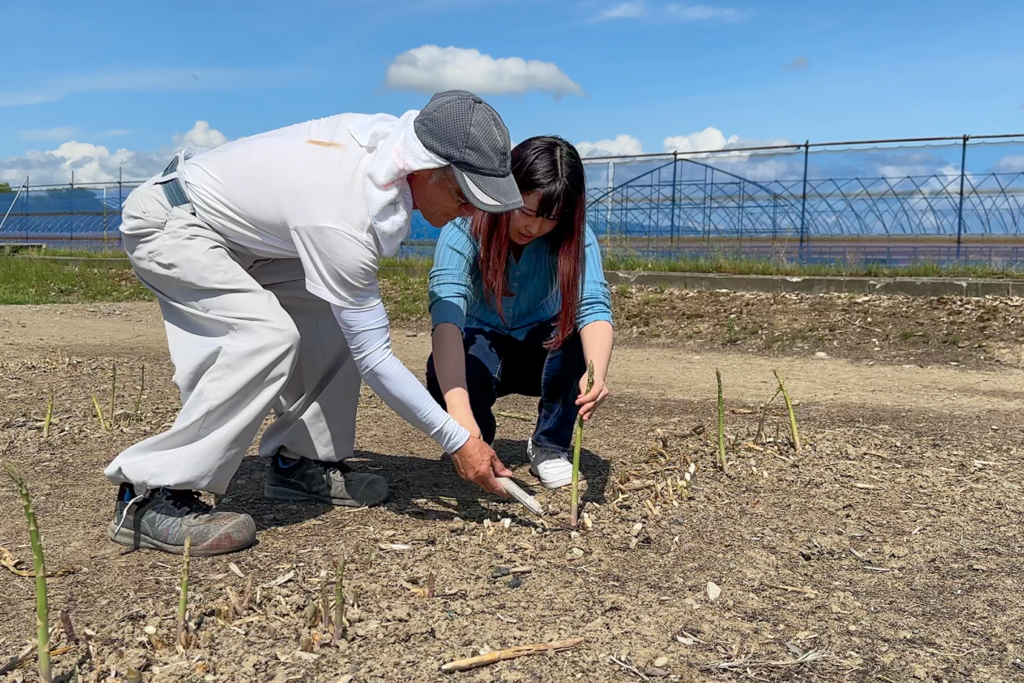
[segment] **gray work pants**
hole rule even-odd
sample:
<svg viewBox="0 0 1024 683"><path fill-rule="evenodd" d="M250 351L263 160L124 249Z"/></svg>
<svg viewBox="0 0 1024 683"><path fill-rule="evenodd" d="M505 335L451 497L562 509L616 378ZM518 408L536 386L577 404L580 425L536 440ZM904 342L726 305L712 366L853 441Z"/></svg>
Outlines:
<svg viewBox="0 0 1024 683"><path fill-rule="evenodd" d="M270 410L280 416L313 389L344 354L343 364L321 393L294 419L271 424L260 441L259 454L269 456L283 446L294 455L325 461L339 461L352 456L360 378L329 304L306 292L300 261L293 259L261 260L219 235L195 215L189 205L172 208L161 187L150 182L132 192L124 206L121 231L128 256L140 280L158 296L183 409L170 429L125 449L104 472L115 483L127 481L139 488L165 487L223 493Z"/></svg>

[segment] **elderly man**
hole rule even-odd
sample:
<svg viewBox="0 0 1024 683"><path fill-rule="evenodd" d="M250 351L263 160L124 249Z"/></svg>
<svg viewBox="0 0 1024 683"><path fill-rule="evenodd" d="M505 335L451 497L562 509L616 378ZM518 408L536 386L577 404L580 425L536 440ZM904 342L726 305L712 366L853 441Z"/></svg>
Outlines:
<svg viewBox="0 0 1024 683"><path fill-rule="evenodd" d="M358 506L379 504L389 493L384 477L352 471L342 463L353 454L357 405L361 379L404 419L434 439L452 458L459 475L500 496L505 490L495 476L512 476L489 446L452 420L390 350L389 325L375 278L380 257L393 256L408 233L414 208L435 228L478 210L497 213L521 208L523 202L511 173L509 133L498 114L477 96L462 90L436 94L422 111L407 111L403 116L344 114L302 123L231 142L213 150L184 150L163 172L132 192L124 206L121 233L136 275L158 297L183 407L171 429L125 449L104 471L120 487L109 536L117 543L181 554L188 535L195 555L221 554L247 547L255 541L255 524L248 514L215 510L200 500L200 492L223 493L270 410L278 416L260 439L259 453L272 459L264 491L267 499Z"/></svg>

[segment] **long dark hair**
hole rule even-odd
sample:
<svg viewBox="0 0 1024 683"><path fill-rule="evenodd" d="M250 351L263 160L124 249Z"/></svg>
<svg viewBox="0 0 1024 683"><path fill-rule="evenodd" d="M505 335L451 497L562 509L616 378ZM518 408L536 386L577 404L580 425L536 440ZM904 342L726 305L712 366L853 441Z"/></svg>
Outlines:
<svg viewBox="0 0 1024 683"><path fill-rule="evenodd" d="M555 229L547 236L550 247L557 255L556 275L561 294L561 307L555 334L545 345L549 348L558 348L574 331L584 265L583 261L586 185L585 171L579 154L574 146L558 136L538 136L522 142L512 150L512 170L521 194L541 193L536 215L558 221ZM471 233L480 246L478 262L485 296L493 301L498 314L503 320L502 297L511 295L505 278L510 241L511 213L493 214L478 211L472 219Z"/></svg>

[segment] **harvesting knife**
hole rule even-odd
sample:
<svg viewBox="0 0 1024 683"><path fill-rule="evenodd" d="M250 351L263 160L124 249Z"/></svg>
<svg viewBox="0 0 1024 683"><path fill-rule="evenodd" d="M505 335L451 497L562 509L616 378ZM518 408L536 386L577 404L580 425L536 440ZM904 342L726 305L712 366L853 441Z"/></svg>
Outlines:
<svg viewBox="0 0 1024 683"><path fill-rule="evenodd" d="M531 495L509 478L503 477L496 478L502 485L508 494L526 507L533 513L539 517L543 518L545 514L544 510L540 503Z"/></svg>

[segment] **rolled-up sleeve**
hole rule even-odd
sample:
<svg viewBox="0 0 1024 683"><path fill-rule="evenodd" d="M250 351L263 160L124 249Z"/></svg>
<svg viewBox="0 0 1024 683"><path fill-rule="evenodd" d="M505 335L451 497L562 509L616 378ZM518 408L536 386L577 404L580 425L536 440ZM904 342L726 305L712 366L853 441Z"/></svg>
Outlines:
<svg viewBox="0 0 1024 683"><path fill-rule="evenodd" d="M597 238L588 226L585 230L584 261L584 279L582 284L580 301L577 312L577 329L583 329L586 325L601 320L613 323L609 288L603 272L602 260Z"/></svg>
<svg viewBox="0 0 1024 683"><path fill-rule="evenodd" d="M444 227L439 235L435 250L433 266L429 274L428 295L429 308L433 328L442 323L454 323L460 330L464 328L467 309L471 301L473 288L472 273L477 255L477 247L466 226L456 223L452 223Z"/></svg>

